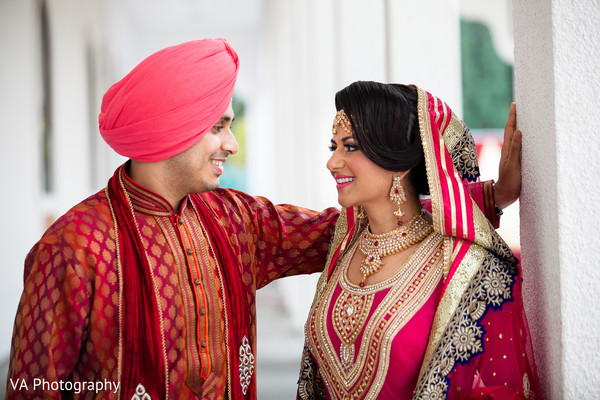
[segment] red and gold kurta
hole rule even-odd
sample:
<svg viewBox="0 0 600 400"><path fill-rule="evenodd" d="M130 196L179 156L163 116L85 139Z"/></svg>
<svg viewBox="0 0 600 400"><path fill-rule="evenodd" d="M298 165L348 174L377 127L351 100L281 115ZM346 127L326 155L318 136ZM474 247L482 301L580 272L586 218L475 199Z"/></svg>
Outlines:
<svg viewBox="0 0 600 400"><path fill-rule="evenodd" d="M255 330L255 290L280 277L322 270L329 240L339 211L330 208L320 213L288 205L274 205L264 198L254 197L232 190L222 189L186 197L177 213L166 200L131 181L121 168L120 178L129 199L139 236L151 269L150 275L159 309L161 356L166 366L165 383L169 399L186 399L191 398L222 399L230 396L229 385L246 382L246 389L254 390L253 361L256 353ZM81 202L56 221L29 253L25 261L24 288L15 322L6 398L60 398L62 388L75 399L144 398L143 383L137 393L122 393L122 386L117 386L129 360L123 358L122 324L124 287L116 261L116 240L111 208L104 189ZM224 268L218 263L208 230L199 217L199 201L214 212L232 250L241 273L245 293L225 293ZM247 343L230 343L227 333L229 323L225 309L228 296L247 302L250 310ZM240 370L232 370L227 359L231 352L240 353Z"/></svg>

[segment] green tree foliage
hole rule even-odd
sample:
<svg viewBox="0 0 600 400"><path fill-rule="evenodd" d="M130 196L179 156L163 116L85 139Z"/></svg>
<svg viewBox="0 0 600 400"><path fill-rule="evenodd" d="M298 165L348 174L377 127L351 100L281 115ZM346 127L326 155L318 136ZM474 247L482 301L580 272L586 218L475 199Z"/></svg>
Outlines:
<svg viewBox="0 0 600 400"><path fill-rule="evenodd" d="M489 29L483 24L465 20L461 20L461 51L462 73L463 107L463 120L472 129L500 129L504 127L510 104L513 100L513 68L501 60L495 50Z"/></svg>

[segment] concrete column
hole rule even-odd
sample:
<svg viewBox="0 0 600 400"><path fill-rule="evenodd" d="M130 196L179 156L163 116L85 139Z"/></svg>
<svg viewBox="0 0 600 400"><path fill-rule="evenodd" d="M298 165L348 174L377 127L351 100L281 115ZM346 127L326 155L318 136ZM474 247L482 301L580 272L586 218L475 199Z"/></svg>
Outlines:
<svg viewBox="0 0 600 400"><path fill-rule="evenodd" d="M39 12L36 1L29 0L0 1L0 56L2 60L0 67L0 168L2 176L2 186L0 200L0 244L1 264L3 277L0 286L1 299L0 314L0 365L8 359L14 318L22 289L24 257L43 231L43 226L39 205L42 190L41 177L42 96L41 87Z"/></svg>
<svg viewBox="0 0 600 400"><path fill-rule="evenodd" d="M423 2L400 0L386 0L387 48L387 80L399 83L414 83L445 101L458 116L462 115L462 99L460 57L460 33L458 0L437 1L434 6L428 1Z"/></svg>
<svg viewBox="0 0 600 400"><path fill-rule="evenodd" d="M256 157L249 162L251 193L266 195L276 202L292 203L315 209L337 205L335 188L325 166L328 156L329 135L334 114L334 94L343 86L349 71L370 64L358 49L354 52L344 51L341 47L350 26L341 27L340 7L337 0L292 2L271 1L267 0L265 4L265 27L262 35L267 45L265 50L266 58L261 74L263 85L260 89L267 91L261 111L264 115L264 122L271 121L261 126L260 133L249 142L249 154L268 154L268 157ZM344 5L346 11L353 9L352 4Z"/></svg>
<svg viewBox="0 0 600 400"><path fill-rule="evenodd" d="M600 270L597 264L597 253L600 246L598 202L600 188L597 183L600 172L600 134L597 122L600 118L600 81L597 74L600 69L600 3L596 0L583 0L576 2L533 0L514 0L515 51L515 85L519 120L518 124L524 133L523 148L523 189L521 199L521 243L525 285L526 306L533 336L539 372L546 399L600 399L600 388L596 383L600 370L599 361L600 299Z"/></svg>
<svg viewBox="0 0 600 400"><path fill-rule="evenodd" d="M275 203L291 203L318 210L337 205L335 186L325 165L329 155L328 148L331 130L331 122L335 113L334 100L335 91L339 89L335 66L340 62L336 58L339 40L335 34L336 22L334 1L311 0L302 2L283 2L274 0L265 2L266 22L263 37L268 44L265 50L267 59L261 72L261 89L269 92L262 101L263 125L253 131L254 136L248 140L249 171L254 171L249 175L250 193L268 196ZM301 331L315 290L317 275L288 278L274 283L285 295L283 299L295 330Z"/></svg>
<svg viewBox="0 0 600 400"><path fill-rule="evenodd" d="M336 71L338 90L357 80L366 80L383 81L387 80L386 72L387 68L386 55L388 38L386 27L385 0L373 0L369 1L355 0L334 0L333 22L335 26L336 50L334 54L337 60Z"/></svg>
<svg viewBox="0 0 600 400"><path fill-rule="evenodd" d="M85 28L89 17L87 3L74 0L61 2L49 2L50 32L52 57L53 113L54 122L53 129L53 159L55 187L48 197L47 212L50 217L57 218L79 201L91 194L92 190L91 186L90 115L88 91L88 67L86 57L86 46L90 45L88 32Z"/></svg>

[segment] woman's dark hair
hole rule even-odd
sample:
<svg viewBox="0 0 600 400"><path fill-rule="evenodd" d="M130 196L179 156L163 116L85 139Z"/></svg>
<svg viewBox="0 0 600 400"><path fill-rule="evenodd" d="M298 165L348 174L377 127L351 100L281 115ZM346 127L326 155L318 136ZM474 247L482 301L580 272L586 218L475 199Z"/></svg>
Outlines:
<svg viewBox="0 0 600 400"><path fill-rule="evenodd" d="M335 97L336 110L343 109L350 120L355 137L362 152L374 163L384 169L396 172L411 170L410 176L414 187L418 194L429 194L423 150L419 130L417 106L417 92L415 87L398 84L387 84L370 81L356 81L338 92Z"/></svg>

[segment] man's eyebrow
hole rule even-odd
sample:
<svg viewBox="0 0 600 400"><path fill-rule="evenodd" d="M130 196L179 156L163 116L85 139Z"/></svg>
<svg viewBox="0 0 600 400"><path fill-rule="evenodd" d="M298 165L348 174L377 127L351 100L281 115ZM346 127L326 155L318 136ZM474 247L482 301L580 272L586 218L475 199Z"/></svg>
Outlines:
<svg viewBox="0 0 600 400"><path fill-rule="evenodd" d="M235 116L233 119L229 116L224 116L226 115L222 116L221 121L229 122L230 120L231 122L235 121Z"/></svg>

